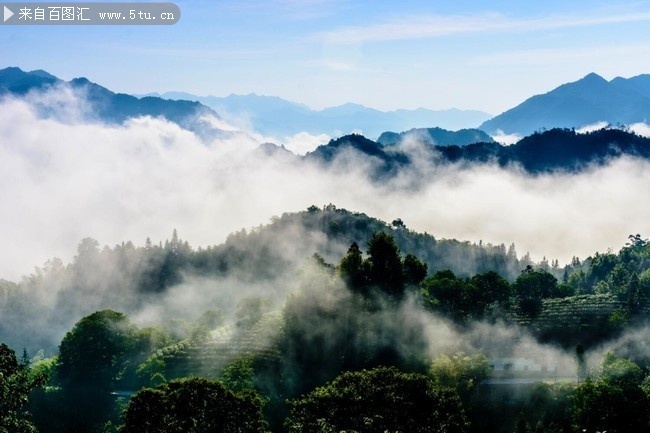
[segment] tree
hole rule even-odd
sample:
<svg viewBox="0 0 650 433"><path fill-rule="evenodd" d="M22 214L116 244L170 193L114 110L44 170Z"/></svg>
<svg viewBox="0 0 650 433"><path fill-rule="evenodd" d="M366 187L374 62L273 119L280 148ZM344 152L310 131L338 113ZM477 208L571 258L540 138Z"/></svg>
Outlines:
<svg viewBox="0 0 650 433"><path fill-rule="evenodd" d="M609 352L605 354L601 362L600 377L596 380L587 379L581 386L577 388L573 396L572 414L578 430L591 432L598 431L605 431L613 433L641 432L650 430L650 400L642 388L643 372L635 363Z"/></svg>
<svg viewBox="0 0 650 433"><path fill-rule="evenodd" d="M81 319L64 337L59 348L59 354L58 376L66 387L75 387L90 388L100 391L110 391L127 368L128 356L134 347L137 334L135 328L124 314L110 310L102 310L94 313Z"/></svg>
<svg viewBox="0 0 650 433"><path fill-rule="evenodd" d="M460 396L466 400L477 390L481 381L487 378L490 372L490 367L486 356L482 354L466 355L465 353L459 352L450 357L444 354L439 356L432 362L429 372L436 384L442 387L448 387L456 390Z"/></svg>
<svg viewBox="0 0 650 433"><path fill-rule="evenodd" d="M126 373L135 380L136 372L127 371L127 367L135 368L139 362L132 362L139 350L138 331L130 322L126 315L110 310L101 310L81 319L65 336L60 345L56 374L61 386L58 390L45 396L50 403L48 408L49 414L48 429L53 432L64 432L71 431L88 432L100 430L107 421L118 421L118 414L114 396L109 393L118 389Z"/></svg>
<svg viewBox="0 0 650 433"><path fill-rule="evenodd" d="M246 390L254 390L254 376L253 359L241 357L236 359L227 366L224 369L221 374L221 380L225 387L234 392L240 392Z"/></svg>
<svg viewBox="0 0 650 433"><path fill-rule="evenodd" d="M222 383L200 378L192 378L173 381L153 389L147 388L140 391L132 398L123 414L124 425L120 428L120 433L219 433L260 433L265 432L267 427L262 414L262 401L255 392L247 392L235 393L226 389Z"/></svg>
<svg viewBox="0 0 650 433"><path fill-rule="evenodd" d="M355 241L350 247L346 255L342 259L338 267L338 272L351 290L356 291L363 290L367 284L367 277L364 271L364 267L362 254L357 243Z"/></svg>
<svg viewBox="0 0 650 433"><path fill-rule="evenodd" d="M402 264L397 245L394 239L391 235L384 232L376 232L368 242L368 250L370 267L369 272L369 283L378 287L388 294L399 297L403 294L404 288L404 282Z"/></svg>
<svg viewBox="0 0 650 433"><path fill-rule="evenodd" d="M403 264L404 281L407 285L416 286L422 282L426 277L428 268L427 264L420 260L414 255L409 253L404 259Z"/></svg>
<svg viewBox="0 0 650 433"><path fill-rule="evenodd" d="M15 352L4 343L0 345L0 432L5 433L33 433L37 431L30 419L30 415L26 408L28 401L29 394L33 389L42 385L46 382L47 377L43 375L37 375L30 377L26 366L18 362Z"/></svg>
<svg viewBox="0 0 650 433"><path fill-rule="evenodd" d="M290 413L285 424L291 433L310 433L352 431L368 433L382 433L386 432L459 433L466 431L467 423L464 412L457 395L454 391L437 387L424 375L413 373L404 373L392 367L380 367L374 369L343 373L331 382L297 399L290 401Z"/></svg>
<svg viewBox="0 0 650 433"><path fill-rule="evenodd" d="M467 314L467 306L465 300L465 283L462 279L457 277L451 270L437 271L433 276L423 281L421 292L425 306L430 309L441 312L460 319L464 319Z"/></svg>
<svg viewBox="0 0 650 433"><path fill-rule="evenodd" d="M467 301L470 311L475 318L481 318L488 310L492 306L507 306L511 295L511 285L503 278L494 271L489 271L483 274L478 274L470 278L467 288L470 292L467 295Z"/></svg>
<svg viewBox="0 0 650 433"><path fill-rule="evenodd" d="M553 275L546 271L541 269L535 270L531 266L527 266L515 281L513 286L515 294L518 299L520 308L525 314L534 315L538 313L542 306L542 299L556 296L558 295L557 284L557 280Z"/></svg>

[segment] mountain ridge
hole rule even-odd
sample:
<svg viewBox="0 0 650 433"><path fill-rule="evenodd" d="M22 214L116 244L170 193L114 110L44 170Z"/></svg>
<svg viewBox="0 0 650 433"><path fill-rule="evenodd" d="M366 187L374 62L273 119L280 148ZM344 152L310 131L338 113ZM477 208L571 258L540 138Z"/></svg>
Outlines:
<svg viewBox="0 0 650 433"><path fill-rule="evenodd" d="M609 81L593 72L576 81L563 84L546 93L532 96L516 106L482 123L478 128L494 135L499 131L509 134L529 135L536 131L554 128L579 128L605 121L610 124L623 124L627 125L646 121L650 116L650 75L646 74L628 78L617 77Z"/></svg>
<svg viewBox="0 0 650 433"><path fill-rule="evenodd" d="M219 114L210 108L196 101L178 100L174 101L156 97L147 97L139 98L123 93L116 93L84 77L78 77L68 81L63 80L43 70L38 70L26 72L16 67L0 68L0 96L5 95L24 96L33 90L42 90L59 85L68 86L75 92L83 94L90 106L90 115L99 120L109 123L121 123L130 118L142 116L162 117L203 137L214 136L222 136L227 133L211 126L201 120L201 116L212 116L220 120Z"/></svg>
<svg viewBox="0 0 650 433"><path fill-rule="evenodd" d="M474 127L493 115L477 110L462 110L455 108L443 110L431 110L424 108L383 111L352 102L319 110L315 110L303 104L286 100L276 96L268 96L252 93L245 95L230 94L224 97L195 95L183 92L165 92L148 94L172 99L180 98L199 101L217 111L230 123L240 126L252 126L258 133L272 136L279 139L304 132L314 135L325 134L335 137L355 132L360 132L369 137L377 137L386 130L406 130L418 127L436 126L447 129L460 129Z"/></svg>

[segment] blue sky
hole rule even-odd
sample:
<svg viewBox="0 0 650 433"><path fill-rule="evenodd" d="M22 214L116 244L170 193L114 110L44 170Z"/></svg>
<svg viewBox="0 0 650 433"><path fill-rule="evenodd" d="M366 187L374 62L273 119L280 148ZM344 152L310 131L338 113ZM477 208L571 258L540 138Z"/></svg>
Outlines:
<svg viewBox="0 0 650 433"><path fill-rule="evenodd" d="M221 96L232 93L276 95L317 108L353 102L381 109L428 107L437 110L451 107L480 109L497 115L533 94L546 92L560 84L576 80L592 71L608 79L650 73L650 1L571 1L450 1L261 0L178 1L183 16L175 26L53 27L0 26L0 67L17 66L27 70L44 69L67 80L82 75L115 91L131 93L178 91Z"/></svg>

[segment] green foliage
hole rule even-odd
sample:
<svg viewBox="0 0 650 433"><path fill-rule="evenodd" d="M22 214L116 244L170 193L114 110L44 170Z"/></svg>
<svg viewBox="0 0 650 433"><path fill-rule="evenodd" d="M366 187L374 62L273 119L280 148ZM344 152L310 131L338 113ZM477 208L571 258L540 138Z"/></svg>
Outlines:
<svg viewBox="0 0 650 433"><path fill-rule="evenodd" d="M426 278L427 274L427 270L428 266L414 255L410 253L405 256L403 263L404 281L406 285L416 286Z"/></svg>
<svg viewBox="0 0 650 433"><path fill-rule="evenodd" d="M388 294L392 296L401 297L404 290L404 272L397 245L393 236L383 231L374 234L368 242L369 266L369 271L368 278L369 284L379 287Z"/></svg>
<svg viewBox="0 0 650 433"><path fill-rule="evenodd" d="M151 357L137 367L136 373L138 380L138 384L141 386L155 386L165 382L166 381L164 376L166 367L166 363L163 359L156 357Z"/></svg>
<svg viewBox="0 0 650 433"><path fill-rule="evenodd" d="M468 308L473 317L480 318L493 307L508 307L512 291L512 286L503 278L494 271L490 271L483 274L478 274L470 278L467 288L468 292Z"/></svg>
<svg viewBox="0 0 650 433"><path fill-rule="evenodd" d="M433 277L428 278L422 282L422 287L421 292L425 306L435 311L440 311L453 317L464 318L467 313L466 291L464 283L462 279L456 277L451 270L436 272Z"/></svg>
<svg viewBox="0 0 650 433"><path fill-rule="evenodd" d="M364 268L363 257L358 245L355 241L350 247L346 255L341 260L338 267L339 274L351 290L356 291L364 291L367 285L367 272Z"/></svg>
<svg viewBox="0 0 650 433"><path fill-rule="evenodd" d="M640 386L640 387L650 401L650 374L648 374L644 379Z"/></svg>
<svg viewBox="0 0 650 433"><path fill-rule="evenodd" d="M121 433L200 433L204 432L243 433L261 433L266 431L266 424L262 415L262 401L254 392L234 393L226 388L220 382L197 378L174 381L161 385L155 389L145 388L133 396L123 414L124 424L120 430Z"/></svg>
<svg viewBox="0 0 650 433"><path fill-rule="evenodd" d="M647 431L650 427L650 400L642 388L643 372L635 363L609 352L602 358L600 378L594 380L588 379L576 389L573 398L572 415L577 430L584 431L605 431L616 433L636 432Z"/></svg>
<svg viewBox="0 0 650 433"><path fill-rule="evenodd" d="M352 291L366 295L373 289L378 289L382 293L396 299L400 299L406 287L415 287L427 276L427 264L418 259L415 255L408 253L402 261L394 236L383 231L374 233L368 244L368 257L365 261L356 241L351 245L347 253L340 262L337 268L338 273Z"/></svg>
<svg viewBox="0 0 650 433"><path fill-rule="evenodd" d="M437 311L463 322L473 318L480 319L491 313L499 314L498 310L508 306L511 292L511 285L504 279L494 272L488 272L484 274L479 274L467 279L459 278L450 270L436 272L434 276L423 281L421 285L421 294L425 306L432 310Z"/></svg>
<svg viewBox="0 0 650 433"><path fill-rule="evenodd" d="M586 273L581 269L575 272L568 276L567 283L569 287L573 290L575 294L584 294L588 293L586 282Z"/></svg>
<svg viewBox="0 0 650 433"><path fill-rule="evenodd" d="M542 304L542 299L552 297L557 297L558 293L557 287L557 279L547 271L540 269L535 270L529 265L515 281L513 285L514 293L518 300L518 306L527 315L535 316L541 310Z"/></svg>
<svg viewBox="0 0 650 433"><path fill-rule="evenodd" d="M38 378L46 378L47 381L51 381L55 379L57 364L58 366L58 356L53 357L39 360L32 363L31 364L28 370L28 374L32 380L36 380Z"/></svg>
<svg viewBox="0 0 650 433"><path fill-rule="evenodd" d="M601 379L610 383L626 387L633 387L639 384L643 379L644 375L642 369L635 363L627 359L618 357L614 352L607 352L603 357L601 364Z"/></svg>
<svg viewBox="0 0 650 433"><path fill-rule="evenodd" d="M624 329L627 325L629 321L629 316L627 311L621 309L613 311L608 320L609 325L613 328L620 330Z"/></svg>
<svg viewBox="0 0 650 433"><path fill-rule="evenodd" d="M412 373L404 373L394 368L379 367L375 369L343 373L333 381L299 398L289 402L291 409L286 425L290 433L317 433L351 431L367 433L402 432L413 432L458 433L466 431L467 424L463 409L457 396L453 391L436 387L426 376Z"/></svg>
<svg viewBox="0 0 650 433"><path fill-rule="evenodd" d="M481 381L487 378L491 370L486 356L482 354L467 355L461 352L450 356L443 354L437 357L432 363L430 367L429 372L435 384L441 387L446 387L454 389L464 400L477 390Z"/></svg>
<svg viewBox="0 0 650 433"><path fill-rule="evenodd" d="M35 433L36 429L30 419L30 415L27 410L28 398L33 389L43 385L48 378L43 374L30 375L25 365L19 363L14 351L3 343L0 347L0 433Z"/></svg>
<svg viewBox="0 0 650 433"><path fill-rule="evenodd" d="M94 313L81 319L65 336L61 343L59 353L58 377L66 387L72 387L93 388L97 390L111 390L124 373L129 361L129 356L135 347L137 336L136 329L130 322L126 315L110 310L102 310Z"/></svg>
<svg viewBox="0 0 650 433"><path fill-rule="evenodd" d="M241 392L247 390L254 390L254 378L253 359L240 357L235 360L224 369L221 374L221 381L226 388L234 392Z"/></svg>

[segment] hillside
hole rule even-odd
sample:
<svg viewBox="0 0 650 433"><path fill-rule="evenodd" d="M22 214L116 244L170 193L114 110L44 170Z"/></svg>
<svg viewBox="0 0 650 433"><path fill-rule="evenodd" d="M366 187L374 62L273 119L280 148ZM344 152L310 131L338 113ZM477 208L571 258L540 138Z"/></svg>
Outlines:
<svg viewBox="0 0 650 433"><path fill-rule="evenodd" d="M467 276L493 269L507 278L514 278L529 261L517 259L513 246L507 251L505 245L475 244L453 240L438 239L431 235L410 231L398 218L391 224L366 215L327 205L322 208L312 207L306 211L285 214L273 218L270 224L231 234L224 243L206 248L194 249L177 236L159 245L148 242L142 247L129 242L100 250L99 242L89 238L82 240L78 247L81 252L70 265L54 258L18 283L0 280L0 333L8 343L35 351L41 348L52 351L61 339L63 329L69 329L77 319L96 310L109 307L134 316L154 310L171 318L187 316L188 306L169 301L180 290L186 290L190 307L208 309L214 306L224 311L234 311L238 299L231 294L235 287L238 296L267 295L279 303L295 286L296 275L308 258L317 253L330 263L338 263L354 241L364 250L373 233L384 231L394 236L401 252L414 254L427 264L430 272L451 268L460 275ZM26 319L31 323L30 327L21 326Z"/></svg>

